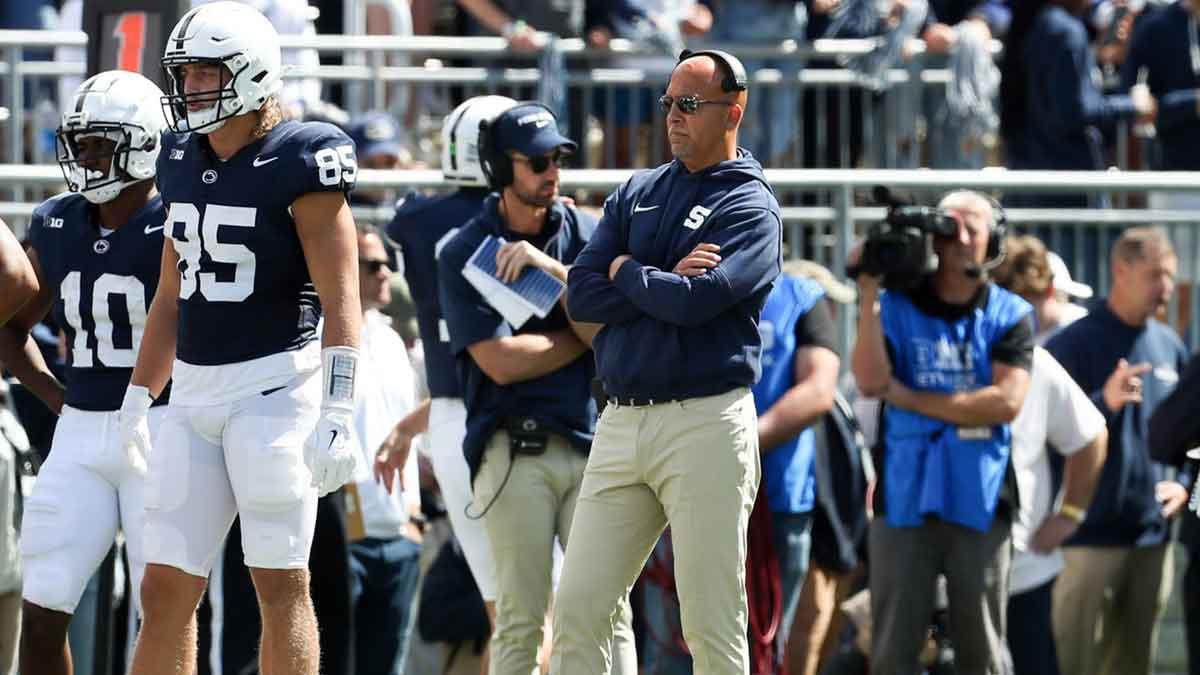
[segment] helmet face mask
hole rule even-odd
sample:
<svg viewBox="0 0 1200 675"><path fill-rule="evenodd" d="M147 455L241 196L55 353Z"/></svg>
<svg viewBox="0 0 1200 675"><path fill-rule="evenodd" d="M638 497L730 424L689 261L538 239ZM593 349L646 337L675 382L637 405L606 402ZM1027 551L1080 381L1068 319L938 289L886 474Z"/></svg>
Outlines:
<svg viewBox="0 0 1200 675"><path fill-rule="evenodd" d="M162 97L162 107L171 128L177 131L194 131L200 133L208 133L221 127L228 118L244 113L242 102L232 84L246 67L245 59L236 59L242 61L241 70L233 71L227 64L237 56L224 59L177 57L163 58L163 67L168 93ZM201 91L187 92L185 88L184 65L215 66L219 71L220 88ZM196 104L209 104L194 111L189 108Z"/></svg>
<svg viewBox="0 0 1200 675"><path fill-rule="evenodd" d="M153 177L161 143L160 137L166 126L159 107L153 104L163 95L157 86L139 74L122 71L110 71L96 75L81 84L74 97L72 110L64 114L57 130L57 160L70 191L81 193L90 203L101 204L111 201L127 186Z"/></svg>
<svg viewBox="0 0 1200 675"><path fill-rule="evenodd" d="M58 144L58 162L70 191L82 193L91 203L105 203L112 200L125 185L132 182L125 170L130 149L130 134L122 125L102 123L89 125L79 132L60 128L56 133ZM93 144L80 143L83 138L96 138ZM108 150L97 150L96 146L101 144L108 146Z"/></svg>
<svg viewBox="0 0 1200 675"><path fill-rule="evenodd" d="M278 34L266 17L252 7L237 2L221 1L199 6L185 14L171 32L161 61L168 90L162 98L162 107L173 131L208 134L219 129L231 118L262 109L270 97L280 90L282 68ZM219 79L214 80L215 87L200 91L187 91L184 74L186 65L194 65L201 69L214 66L219 69Z"/></svg>

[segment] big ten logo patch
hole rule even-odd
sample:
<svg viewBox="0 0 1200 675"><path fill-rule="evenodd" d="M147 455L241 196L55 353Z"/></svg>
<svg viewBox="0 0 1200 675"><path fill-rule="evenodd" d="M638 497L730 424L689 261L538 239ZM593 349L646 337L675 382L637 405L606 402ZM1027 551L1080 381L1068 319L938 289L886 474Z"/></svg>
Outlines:
<svg viewBox="0 0 1200 675"><path fill-rule="evenodd" d="M691 210L686 220L684 221L683 226L689 229L694 230L700 227L704 222L707 217L711 214L712 210L708 208L699 205L695 205Z"/></svg>

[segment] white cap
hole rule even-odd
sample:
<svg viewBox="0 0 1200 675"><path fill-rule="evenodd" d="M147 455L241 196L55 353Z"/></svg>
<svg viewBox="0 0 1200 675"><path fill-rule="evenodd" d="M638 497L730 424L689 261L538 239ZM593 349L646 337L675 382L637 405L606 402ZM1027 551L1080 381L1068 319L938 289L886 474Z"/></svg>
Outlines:
<svg viewBox="0 0 1200 675"><path fill-rule="evenodd" d="M1072 280L1069 269L1061 257L1053 251L1047 251L1047 257L1052 276L1052 281L1054 288L1074 298L1087 299L1093 297L1093 289L1088 285Z"/></svg>

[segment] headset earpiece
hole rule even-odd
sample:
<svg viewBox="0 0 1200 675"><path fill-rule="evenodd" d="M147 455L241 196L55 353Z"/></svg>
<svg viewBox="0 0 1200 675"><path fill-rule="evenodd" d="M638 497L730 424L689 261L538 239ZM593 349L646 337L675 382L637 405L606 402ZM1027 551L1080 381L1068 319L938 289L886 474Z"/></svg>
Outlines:
<svg viewBox="0 0 1200 675"><path fill-rule="evenodd" d="M995 197L981 192L990 202L992 210L993 223L989 233L989 237L984 265L986 269L991 269L998 265L1004 259L1006 246L1005 241L1008 235L1008 225L1006 212L1000 202Z"/></svg>

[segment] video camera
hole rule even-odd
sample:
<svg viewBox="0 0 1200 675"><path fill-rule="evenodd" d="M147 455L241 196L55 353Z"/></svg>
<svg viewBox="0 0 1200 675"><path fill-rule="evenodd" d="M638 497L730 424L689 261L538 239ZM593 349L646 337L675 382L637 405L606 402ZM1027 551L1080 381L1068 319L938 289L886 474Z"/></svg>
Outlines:
<svg viewBox="0 0 1200 675"><path fill-rule="evenodd" d="M868 232L858 264L847 268L847 275L855 279L861 273L882 277L882 287L895 290L911 290L917 287L923 278L935 272L938 266L938 257L933 248L934 237L954 237L958 231L958 220L947 211L930 207L909 205L895 199L887 188L877 185L872 192L876 202L888 205L888 211L884 220L872 226Z"/></svg>

